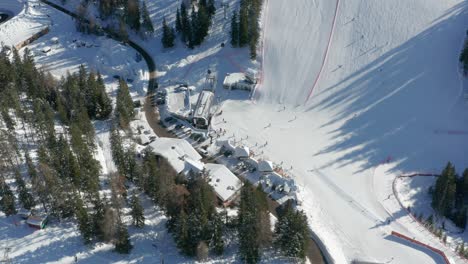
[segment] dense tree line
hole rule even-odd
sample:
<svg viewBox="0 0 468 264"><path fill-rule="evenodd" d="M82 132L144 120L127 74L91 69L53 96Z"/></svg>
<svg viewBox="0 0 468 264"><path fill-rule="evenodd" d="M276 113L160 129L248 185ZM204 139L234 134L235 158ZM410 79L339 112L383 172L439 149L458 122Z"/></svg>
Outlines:
<svg viewBox="0 0 468 264"><path fill-rule="evenodd" d="M204 40L208 34L209 29L212 23L212 18L215 13L216 9L214 4L214 0L200 0L194 3L190 9L186 6L185 1L182 1L180 8L176 12L176 23L175 27L176 31L180 34L182 42L186 44L188 47L193 49L196 46L200 45ZM163 32L163 38L164 36L164 30Z"/></svg>
<svg viewBox="0 0 468 264"><path fill-rule="evenodd" d="M260 261L261 255L261 250L270 246L272 242L272 235L270 219L266 194L262 191L261 187L255 188L251 185L247 183L241 188L241 198L239 208L238 222L239 248L239 252L242 260L246 263L256 263Z"/></svg>
<svg viewBox="0 0 468 264"><path fill-rule="evenodd" d="M432 202L431 204L437 214L445 216L453 220L456 225L462 228L466 228L468 201L468 169L465 169L461 177L458 176L454 166L449 162L446 166L437 180L434 186L430 191L432 195Z"/></svg>
<svg viewBox="0 0 468 264"><path fill-rule="evenodd" d="M123 40L128 38L127 30L126 26L138 33L151 33L155 31L147 8L146 1L143 1L140 6L140 0L99 0L98 5L98 9L101 19L106 20L110 22L114 21L114 28L117 28L116 32L121 36ZM95 17L89 14L88 7L91 1L82 1L77 7L76 12L79 17L75 22L78 31L92 34L93 33L101 34L101 30L100 25L97 25Z"/></svg>
<svg viewBox="0 0 468 264"><path fill-rule="evenodd" d="M294 258L305 259L308 244L311 235L309 229L306 216L303 211L298 211L293 209L292 203L287 202L283 211L279 214L279 218L275 226L274 241L275 246L283 255Z"/></svg>
<svg viewBox="0 0 468 264"><path fill-rule="evenodd" d="M103 80L99 73L89 72L81 65L76 74L69 74L57 82L50 74L37 69L30 52L26 49L22 58L14 48L12 61L3 50L0 54L0 92L4 95L0 98L0 209L7 215L15 214L18 207L40 210L57 219L76 218L85 243L96 241L105 241L114 243L117 252L128 253L131 247L127 230L120 217L122 181L116 176L112 181L112 198L111 202L101 198L99 194L100 187L99 180L101 169L100 164L94 157L95 148L94 127L90 120L107 119L112 112L111 102L106 93ZM17 187L14 192L6 182L7 177L14 180ZM25 173L20 173L23 163L27 169Z"/></svg>
<svg viewBox="0 0 468 264"><path fill-rule="evenodd" d="M250 49L250 55L252 59L255 59L257 55L257 46L260 34L259 21L263 0L240 0L240 6L239 11L235 11L232 15L231 22L231 45L234 47L243 47L248 45Z"/></svg>

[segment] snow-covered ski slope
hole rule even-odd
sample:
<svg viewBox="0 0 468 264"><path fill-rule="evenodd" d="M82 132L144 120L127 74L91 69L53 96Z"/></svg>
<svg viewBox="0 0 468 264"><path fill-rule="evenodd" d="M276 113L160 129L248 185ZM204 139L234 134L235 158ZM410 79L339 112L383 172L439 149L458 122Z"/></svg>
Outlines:
<svg viewBox="0 0 468 264"><path fill-rule="evenodd" d="M448 160L454 162L458 170L468 167L468 109L461 96L463 85L457 70L458 57L468 23L468 2L456 0L341 0L337 6L337 0L297 0L291 1L267 0L264 20L263 83L256 89L253 102L229 101L224 104L223 115L212 122L215 128L226 128L228 136L240 140L262 156L279 163L293 174L301 187L300 196L314 230L324 242L336 263L348 263L354 260L388 263L441 263L442 259L420 248L391 237L389 233L394 230L446 251L450 250L412 226L396 203L383 202L391 193L391 178L404 172L439 172ZM375 174L375 168L384 161L390 162L385 167L389 172Z"/></svg>

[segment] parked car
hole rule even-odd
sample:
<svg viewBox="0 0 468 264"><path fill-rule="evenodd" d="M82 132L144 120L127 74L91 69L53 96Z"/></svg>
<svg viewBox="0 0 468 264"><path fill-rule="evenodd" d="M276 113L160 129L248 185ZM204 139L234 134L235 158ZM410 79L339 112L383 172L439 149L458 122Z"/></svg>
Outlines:
<svg viewBox="0 0 468 264"><path fill-rule="evenodd" d="M169 123L170 122L174 120L175 120L175 118L171 116L167 117L164 119L164 121Z"/></svg>

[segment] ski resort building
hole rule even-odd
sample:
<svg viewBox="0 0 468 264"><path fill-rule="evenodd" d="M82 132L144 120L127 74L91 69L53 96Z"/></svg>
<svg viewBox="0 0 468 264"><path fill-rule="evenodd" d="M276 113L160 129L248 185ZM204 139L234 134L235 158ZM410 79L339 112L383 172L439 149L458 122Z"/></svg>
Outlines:
<svg viewBox="0 0 468 264"><path fill-rule="evenodd" d="M173 138L158 138L147 147L154 153L167 159L176 172L179 173L186 171L186 160L200 161L202 157L200 155L186 140Z"/></svg>
<svg viewBox="0 0 468 264"><path fill-rule="evenodd" d="M247 91L253 90L257 82L255 77L253 74L235 73L229 73L231 74L227 74L223 82L223 87L230 90L234 89L245 90L249 90Z"/></svg>
<svg viewBox="0 0 468 264"><path fill-rule="evenodd" d="M223 204L226 206L236 199L239 193L242 183L240 179L235 175L224 165L218 164L209 163L205 164L205 168L208 172L209 177L208 182L213 188L217 196Z"/></svg>
<svg viewBox="0 0 468 264"><path fill-rule="evenodd" d="M211 107L213 103L214 99L214 93L206 90L201 92L198 98L196 106L193 115L193 123L195 127L202 129L206 129L209 125L211 117Z"/></svg>

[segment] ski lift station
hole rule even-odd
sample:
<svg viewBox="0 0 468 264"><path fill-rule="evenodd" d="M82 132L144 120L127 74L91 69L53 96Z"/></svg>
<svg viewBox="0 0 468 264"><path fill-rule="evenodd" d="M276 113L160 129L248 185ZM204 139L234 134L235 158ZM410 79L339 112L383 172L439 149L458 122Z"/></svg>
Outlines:
<svg viewBox="0 0 468 264"><path fill-rule="evenodd" d="M252 91L255 86L257 82L256 78L254 73L228 73L225 78L223 82L223 87L230 90L235 89Z"/></svg>
<svg viewBox="0 0 468 264"><path fill-rule="evenodd" d="M211 107L213 103L214 97L214 93L210 91L206 90L205 90L200 93L200 94L197 101L193 116L193 122L194 126L201 129L205 129L209 126L211 115Z"/></svg>

